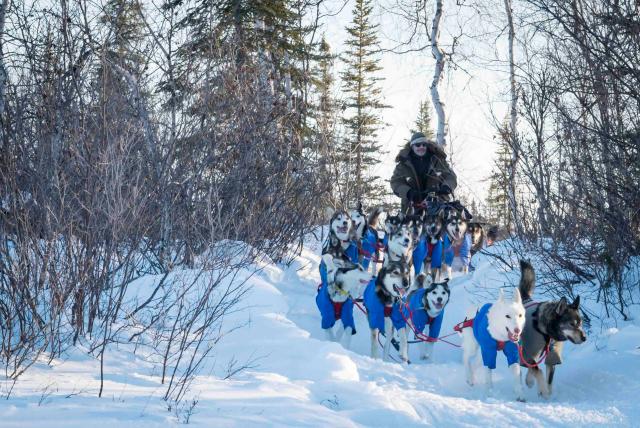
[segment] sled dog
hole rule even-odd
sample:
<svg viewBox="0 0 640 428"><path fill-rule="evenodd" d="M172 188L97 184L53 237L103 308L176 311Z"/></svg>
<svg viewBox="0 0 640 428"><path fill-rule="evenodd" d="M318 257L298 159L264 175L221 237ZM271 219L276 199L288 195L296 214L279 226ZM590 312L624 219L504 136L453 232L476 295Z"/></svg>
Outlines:
<svg viewBox="0 0 640 428"><path fill-rule="evenodd" d="M468 222L471 216L467 210L458 203L458 205L445 208L445 232L448 238L450 246L455 246L460 244L465 237L468 225ZM452 274L452 267L443 260L441 274L444 274L446 278L451 278ZM468 265L464 265L463 270L464 274L468 273Z"/></svg>
<svg viewBox="0 0 640 428"><path fill-rule="evenodd" d="M322 254L329 254L335 259L343 259L346 251L352 243L354 236L351 218L347 212L342 210L339 210L334 212L330 220L329 236L323 247Z"/></svg>
<svg viewBox="0 0 640 428"><path fill-rule="evenodd" d="M342 262L338 265L334 263L333 257L329 254L324 254L322 258L327 270L327 285L322 284L318 291L316 302L321 313L322 327L328 340L341 341L344 332L343 346L348 349L350 344L351 336L356 333L353 315L353 299L361 295L363 288L372 280L371 275L364 270L360 265L347 262ZM334 326L337 320L341 320L343 326L334 335Z"/></svg>
<svg viewBox="0 0 640 428"><path fill-rule="evenodd" d="M522 387L520 375L519 353L517 344L525 324L525 309L518 289L514 289L513 300L505 300L502 289L496 302L486 304L480 308L472 308L467 314L467 320L472 320L472 325L463 325L462 332L463 361L466 369L467 383L472 386L476 383L476 375L472 359L480 349L483 363L483 368L486 374L486 392L488 396L492 391L492 370L496 368L497 350L502 350L507 358L508 364L513 376L514 391L517 400L523 401Z"/></svg>
<svg viewBox="0 0 640 428"><path fill-rule="evenodd" d="M468 224L467 233L469 233L471 237L471 247L470 252L472 256L483 248L484 244L484 233L483 224L478 222L472 222Z"/></svg>
<svg viewBox="0 0 640 428"><path fill-rule="evenodd" d="M394 226L390 228L391 232L388 234L387 251L384 262L384 266L391 262L398 262L402 260L409 260L412 249L413 239L412 222L403 221L399 226Z"/></svg>
<svg viewBox="0 0 640 428"><path fill-rule="evenodd" d="M371 335L371 358L378 358L378 348L379 332L383 333L385 337L383 349L383 360L388 361L394 329L398 331L400 339L400 357L404 362L408 362L408 344L406 326L401 310L402 299L409 287L409 269L405 259L397 261L392 261L382 268L375 282L370 282L364 293L363 301L367 309L367 314Z"/></svg>
<svg viewBox="0 0 640 428"><path fill-rule="evenodd" d="M440 268L433 268L432 270L431 263L434 249L437 247L441 240L444 230L444 210L440 207L439 207L428 210L424 218L423 233L426 240L427 252L423 262L422 272L429 274L433 280L440 276Z"/></svg>
<svg viewBox="0 0 640 428"><path fill-rule="evenodd" d="M536 366L528 368L526 379L527 386L533 387L534 379L538 386L538 394L546 399L551 395L555 366L562 363L562 352L564 341L569 340L575 344L580 344L586 341L586 335L582 326L582 320L579 309L580 295L570 305L564 296L558 301L534 302L531 297L535 288L535 273L531 264L525 261L521 261L521 277L519 288L526 310L526 323L522 335L523 355L528 364ZM546 377L536 364L542 357L546 353L545 363L546 369Z"/></svg>
<svg viewBox="0 0 640 428"><path fill-rule="evenodd" d="M432 282L431 276L421 272L415 279L413 289L407 299L409 310L409 315L414 327L417 331L422 333L428 324L429 330L428 337L435 340L422 342L421 358L426 360L431 358L433 351L434 342L439 336L444 314L444 309L449 302L450 292L448 281L440 282Z"/></svg>

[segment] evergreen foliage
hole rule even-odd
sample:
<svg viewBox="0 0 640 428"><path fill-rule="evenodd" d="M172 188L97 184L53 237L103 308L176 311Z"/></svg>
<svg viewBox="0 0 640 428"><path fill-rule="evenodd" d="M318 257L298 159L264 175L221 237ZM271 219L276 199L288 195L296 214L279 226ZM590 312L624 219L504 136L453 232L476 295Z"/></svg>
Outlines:
<svg viewBox="0 0 640 428"><path fill-rule="evenodd" d="M343 90L346 96L344 105L345 113L343 124L345 128L345 136L339 151L339 160L342 165L340 179L342 186L345 190L343 204L352 205L360 201L378 201L381 195L388 192L387 188L373 172L373 168L379 161L383 154L377 132L384 124L379 115L379 110L386 108L381 99L381 90L378 84L381 79L375 75L381 68L377 55L378 49L377 26L371 22L372 4L371 0L356 0L351 25L346 28L349 36L346 42L347 50L342 58L345 64L345 71L341 74Z"/></svg>
<svg viewBox="0 0 640 428"><path fill-rule="evenodd" d="M425 99L420 105L418 115L415 124L416 128L411 131L414 132L421 132L428 138L434 140L435 138L435 133L433 130L431 121L432 115L431 104L429 99Z"/></svg>
<svg viewBox="0 0 640 428"><path fill-rule="evenodd" d="M489 178L489 186L487 200L487 211L488 221L492 224L498 225L505 228L510 231L511 223L511 211L508 197L509 183L508 168L511 161L511 150L505 139L499 138L499 147L496 154L497 158L495 165Z"/></svg>

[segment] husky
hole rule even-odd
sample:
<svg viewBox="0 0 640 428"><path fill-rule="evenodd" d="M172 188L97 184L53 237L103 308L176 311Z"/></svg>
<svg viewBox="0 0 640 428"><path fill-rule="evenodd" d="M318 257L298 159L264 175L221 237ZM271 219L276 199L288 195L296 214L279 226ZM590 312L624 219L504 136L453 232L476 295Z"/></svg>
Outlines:
<svg viewBox="0 0 640 428"><path fill-rule="evenodd" d="M349 215L346 211L339 210L334 212L330 220L330 225L329 236L322 249L322 254L329 254L335 259L353 259L349 253L357 252L357 248L351 249L354 236L352 221Z"/></svg>
<svg viewBox="0 0 640 428"><path fill-rule="evenodd" d="M525 325L525 310L519 290L515 288L512 301L505 300L502 289L500 291L498 300L492 304L486 304L480 308L473 308L467 313L467 317L461 329L462 333L463 360L466 370L467 383L472 386L476 383L476 378L472 359L480 348L484 368L486 375L486 394L491 395L493 386L492 381L492 370L496 368L497 350L503 350L513 377L515 395L518 401L524 401L520 376L519 352L517 343Z"/></svg>
<svg viewBox="0 0 640 428"><path fill-rule="evenodd" d="M421 272L424 272L430 275L433 282L438 277L440 277L440 268L432 267L432 262L434 254L434 251L443 251L439 247L441 244L442 236L444 232L444 209L440 206L436 206L427 211L424 218L423 229L423 236L425 248Z"/></svg>
<svg viewBox="0 0 640 428"><path fill-rule="evenodd" d="M400 213L394 216L387 216L384 223L387 236L392 234L401 227L404 221L404 214Z"/></svg>
<svg viewBox="0 0 640 428"><path fill-rule="evenodd" d="M484 247L484 231L483 224L479 222L472 222L468 224L467 232L471 238L471 247L470 252L472 258L474 255Z"/></svg>
<svg viewBox="0 0 640 428"><path fill-rule="evenodd" d="M400 339L400 358L408 364L408 344L406 326L401 310L402 299L409 287L409 269L405 260L390 262L381 269L375 282L369 283L364 293L363 300L367 310L367 316L371 334L371 357L378 359L378 343L379 333L383 332L385 339L383 354L383 360L388 362L394 329L398 331Z"/></svg>
<svg viewBox="0 0 640 428"><path fill-rule="evenodd" d="M404 222L399 226L393 227L388 235L387 252L383 266L385 266L391 262L398 262L401 260L408 260L412 250L413 234L412 229L409 223Z"/></svg>
<svg viewBox="0 0 640 428"><path fill-rule="evenodd" d="M379 243L380 239L379 234L376 228L379 218L383 211L381 207L374 208L368 216L364 213L362 203L358 203L356 208L349 210L349 215L352 221L353 237L358 247L359 257L359 262L367 270L370 262L374 255L379 256Z"/></svg>
<svg viewBox="0 0 640 428"><path fill-rule="evenodd" d="M343 346L348 349L350 345L351 336L356 333L355 324L353 316L353 300L360 295L365 286L372 280L371 275L365 271L361 265L342 261L339 266L334 263L334 258L329 254L324 254L322 258L326 268L327 285L323 284L319 287L316 302L321 314L322 322L321 326L325 333L327 339L333 341L341 341L344 332L345 336L342 342ZM334 334L334 326L337 320L341 320L343 328Z"/></svg>
<svg viewBox="0 0 640 428"><path fill-rule="evenodd" d="M459 202L455 201L445 208L445 227L444 252L448 251L452 254L442 260L441 269L441 274L444 274L446 278L451 278L452 274L452 265L454 247L459 247L460 257L464 258L463 265L463 274L468 273L468 262L470 258L469 254L470 238L466 236L468 222L472 217L468 210L462 206Z"/></svg>
<svg viewBox="0 0 640 428"><path fill-rule="evenodd" d="M405 310L406 316L410 316L413 325L417 332L422 333L427 325L429 325L429 332L428 336L431 340L423 342L420 358L426 360L431 358L434 343L439 336L444 314L444 309L449 302L450 292L448 281L440 282L432 282L431 276L421 272L415 279L413 289L407 298L408 306Z"/></svg>
<svg viewBox="0 0 640 428"><path fill-rule="evenodd" d="M568 340L575 344L580 344L586 341L586 335L582 326L582 320L579 309L580 295L570 305L564 296L558 301L534 302L531 297L535 288L535 272L530 263L521 260L521 277L519 288L526 310L526 324L522 334L523 354L525 359L532 367L528 368L526 379L527 386L531 388L536 381L539 395L545 398L551 397L552 385L555 370L555 366L562 363L562 351L564 342ZM546 379L541 370L536 364L548 347L548 352L545 359L546 371Z"/></svg>

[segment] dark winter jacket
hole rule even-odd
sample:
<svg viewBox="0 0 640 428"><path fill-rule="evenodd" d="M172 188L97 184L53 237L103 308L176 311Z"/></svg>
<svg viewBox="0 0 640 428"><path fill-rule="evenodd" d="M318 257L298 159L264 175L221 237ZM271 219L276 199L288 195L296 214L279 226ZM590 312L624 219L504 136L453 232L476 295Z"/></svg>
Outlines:
<svg viewBox="0 0 640 428"><path fill-rule="evenodd" d="M396 158L397 163L390 181L392 190L397 196L401 198L402 210L405 214L411 205L408 199L407 194L410 189L414 189L418 191L437 191L441 184L447 184L453 191L457 185L457 178L455 174L449 166L446 160L446 155L442 149L434 144L430 144L424 157L427 162L422 162L412 158L412 149L408 143L399 153Z"/></svg>

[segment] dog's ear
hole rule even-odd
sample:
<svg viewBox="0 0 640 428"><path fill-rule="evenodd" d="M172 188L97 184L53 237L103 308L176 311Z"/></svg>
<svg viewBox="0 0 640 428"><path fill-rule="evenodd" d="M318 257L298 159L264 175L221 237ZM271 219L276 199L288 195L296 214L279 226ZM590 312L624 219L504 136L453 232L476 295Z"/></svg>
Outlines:
<svg viewBox="0 0 640 428"><path fill-rule="evenodd" d="M520 305L522 304L522 300L521 295L518 288L514 288L513 298L513 302Z"/></svg>
<svg viewBox="0 0 640 428"><path fill-rule="evenodd" d="M499 291L498 299L497 301L498 303L502 303L504 300L504 293L502 288L500 288Z"/></svg>
<svg viewBox="0 0 640 428"><path fill-rule="evenodd" d="M357 207L357 211L361 213L363 212L363 206L361 201L358 201Z"/></svg>
<svg viewBox="0 0 640 428"><path fill-rule="evenodd" d="M572 308L576 310L579 308L580 300L580 296L578 295L570 306Z"/></svg>
<svg viewBox="0 0 640 428"><path fill-rule="evenodd" d="M467 221L472 219L473 217L469 211L464 207L463 206L461 213L461 215L462 219Z"/></svg>
<svg viewBox="0 0 640 428"><path fill-rule="evenodd" d="M559 314L560 314L566 310L567 306L567 301L565 297L563 296L558 303L556 307L556 313Z"/></svg>

